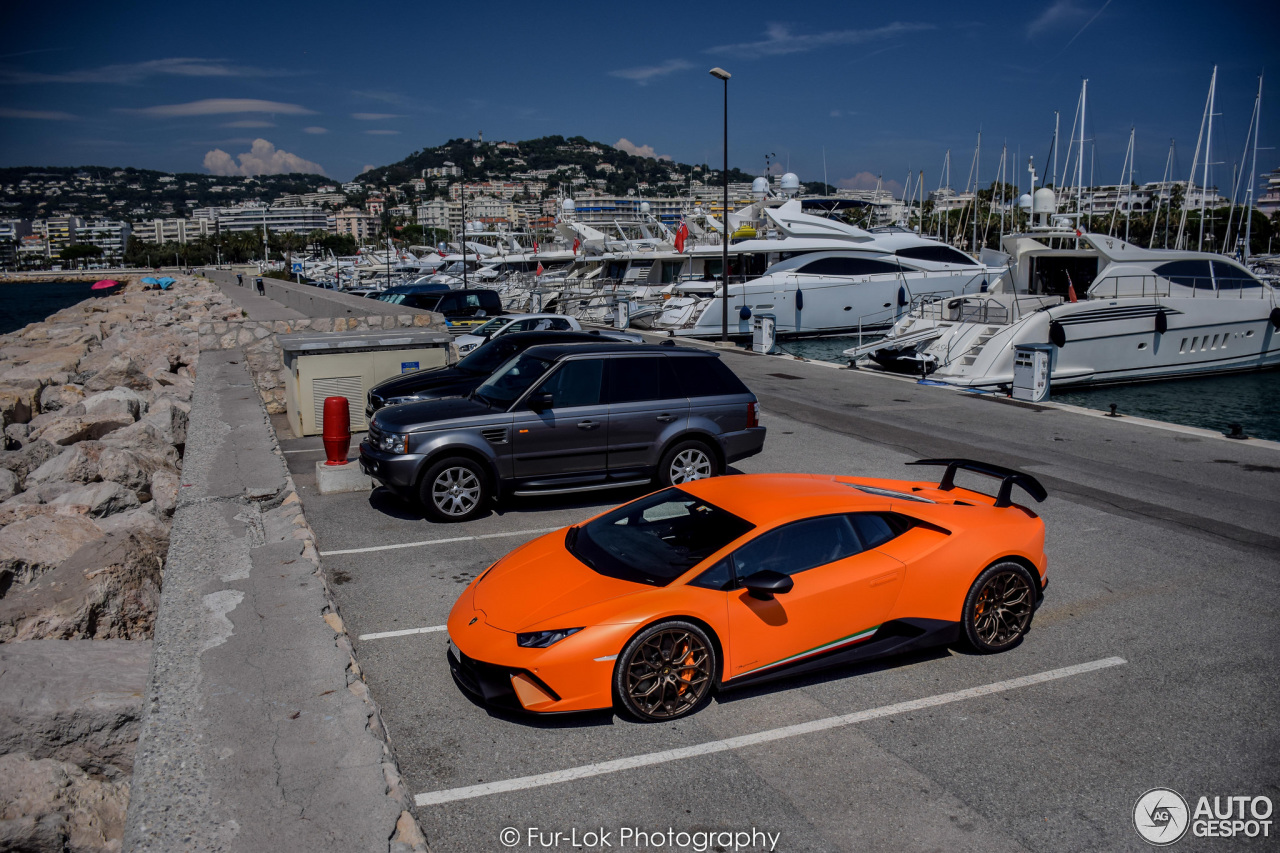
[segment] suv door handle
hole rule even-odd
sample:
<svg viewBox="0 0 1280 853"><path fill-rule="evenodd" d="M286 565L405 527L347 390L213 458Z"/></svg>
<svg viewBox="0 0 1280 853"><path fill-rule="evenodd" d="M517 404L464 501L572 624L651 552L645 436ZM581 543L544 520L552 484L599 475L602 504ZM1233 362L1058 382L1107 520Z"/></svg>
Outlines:
<svg viewBox="0 0 1280 853"><path fill-rule="evenodd" d="M599 423L591 420L584 420L577 423L578 429L590 430L599 426Z"/></svg>
<svg viewBox="0 0 1280 853"><path fill-rule="evenodd" d="M663 423L668 423L672 422L676 420L676 416L666 413L664 413L656 417L656 420Z"/></svg>

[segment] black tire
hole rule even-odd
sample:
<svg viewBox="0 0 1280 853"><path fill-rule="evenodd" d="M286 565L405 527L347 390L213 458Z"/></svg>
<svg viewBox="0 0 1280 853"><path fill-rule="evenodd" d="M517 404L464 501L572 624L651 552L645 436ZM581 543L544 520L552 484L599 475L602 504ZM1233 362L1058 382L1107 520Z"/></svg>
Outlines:
<svg viewBox="0 0 1280 853"><path fill-rule="evenodd" d="M658 476L660 483L664 486L671 486L716 476L720 473L717 455L707 443L695 438L676 442L664 453L659 463Z"/></svg>
<svg viewBox="0 0 1280 853"><path fill-rule="evenodd" d="M447 523L467 521L484 512L491 496L488 474L480 464L466 457L447 457L432 464L424 474L419 489L419 498L429 518L435 521Z"/></svg>
<svg viewBox="0 0 1280 853"><path fill-rule="evenodd" d="M618 657L614 673L614 692L617 705L629 715L642 722L664 722L678 719L696 711L707 701L714 689L719 663L715 645L701 627L685 621L671 620L648 626L631 639Z"/></svg>
<svg viewBox="0 0 1280 853"><path fill-rule="evenodd" d="M962 630L964 638L972 649L981 654L999 653L1018 645L1029 629L1035 609L1038 585L1029 570L1022 564L1010 561L1000 561L986 568L974 581L965 599L962 618Z"/></svg>

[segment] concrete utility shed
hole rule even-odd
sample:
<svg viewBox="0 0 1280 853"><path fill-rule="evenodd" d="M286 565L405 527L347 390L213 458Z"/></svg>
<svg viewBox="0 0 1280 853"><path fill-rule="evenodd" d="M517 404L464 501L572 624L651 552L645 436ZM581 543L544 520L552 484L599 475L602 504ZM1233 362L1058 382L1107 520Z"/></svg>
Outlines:
<svg viewBox="0 0 1280 853"><path fill-rule="evenodd" d="M291 429L297 437L321 433L324 398L343 395L349 402L352 431L366 430L365 405L367 391L375 384L397 374L446 365L449 361L451 336L440 331L412 330L285 334L278 337L286 372L286 411Z"/></svg>

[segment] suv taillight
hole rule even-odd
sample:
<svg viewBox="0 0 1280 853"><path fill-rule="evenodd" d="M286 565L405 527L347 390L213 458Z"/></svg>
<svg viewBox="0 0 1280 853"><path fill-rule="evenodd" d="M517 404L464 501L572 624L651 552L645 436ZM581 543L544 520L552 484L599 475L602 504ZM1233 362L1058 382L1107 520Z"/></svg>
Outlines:
<svg viewBox="0 0 1280 853"><path fill-rule="evenodd" d="M758 402L749 402L747 412L747 422L746 426L748 429L759 427L758 406Z"/></svg>

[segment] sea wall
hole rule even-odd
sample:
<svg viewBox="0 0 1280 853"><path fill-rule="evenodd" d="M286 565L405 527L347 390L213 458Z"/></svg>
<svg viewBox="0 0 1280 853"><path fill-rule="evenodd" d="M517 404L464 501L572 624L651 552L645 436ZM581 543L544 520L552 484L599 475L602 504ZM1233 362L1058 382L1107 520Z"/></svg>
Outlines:
<svg viewBox="0 0 1280 853"><path fill-rule="evenodd" d="M266 296L305 315L299 318L272 320L255 320L247 311L198 325L200 350L242 349L255 381L255 386L268 412L274 414L285 412L285 374L277 335L304 331L321 332L345 332L407 328L445 328L443 315L302 285L297 285L265 278ZM204 270L202 274L231 287L237 287L234 273L221 270ZM244 287L252 294L253 278L246 275Z"/></svg>

